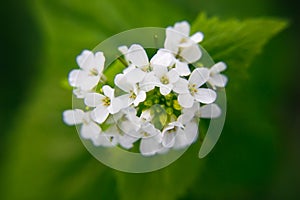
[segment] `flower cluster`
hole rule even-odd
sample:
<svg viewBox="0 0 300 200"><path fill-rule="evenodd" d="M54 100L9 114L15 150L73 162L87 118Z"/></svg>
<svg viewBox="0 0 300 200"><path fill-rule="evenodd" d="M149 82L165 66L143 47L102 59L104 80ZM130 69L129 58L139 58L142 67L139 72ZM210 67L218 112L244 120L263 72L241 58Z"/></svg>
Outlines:
<svg viewBox="0 0 300 200"><path fill-rule="evenodd" d="M202 52L198 44L203 40L203 35L200 31L189 37L190 25L184 21L166 29L166 38L164 44L164 48L160 49L150 59L144 47L136 43L129 46L120 46L119 51L123 54L121 58L126 65L125 69L114 77L105 77L104 72L105 58L103 52L92 52L85 49L77 58L77 62L80 68L71 71L69 75L69 83L74 89L74 95L83 101L86 107L84 110L78 109L64 111L63 118L68 125L81 125L80 134L85 139L90 139L95 146L103 146L108 147L119 146L128 150L137 145L141 154L147 156L166 152L170 149L178 149L187 147L195 141L198 135L198 126L200 118L215 118L221 116L221 109L214 103L217 97L216 89L226 86L227 77L219 72L226 70L226 65L222 62L209 66L196 67L191 64L201 60ZM110 85L105 81L109 78L114 78L114 84Z"/></svg>

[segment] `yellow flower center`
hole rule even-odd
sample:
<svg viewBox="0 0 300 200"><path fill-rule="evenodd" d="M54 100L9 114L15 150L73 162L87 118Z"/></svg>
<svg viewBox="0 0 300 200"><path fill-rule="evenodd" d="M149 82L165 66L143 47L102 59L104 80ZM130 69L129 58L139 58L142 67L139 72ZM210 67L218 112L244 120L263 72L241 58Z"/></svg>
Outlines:
<svg viewBox="0 0 300 200"><path fill-rule="evenodd" d="M193 95L198 92L198 89L196 88L196 84L189 84L188 87L189 90L192 95Z"/></svg>
<svg viewBox="0 0 300 200"><path fill-rule="evenodd" d="M137 99L135 98L137 97L135 93L134 93L131 89L129 98L133 99Z"/></svg>
<svg viewBox="0 0 300 200"><path fill-rule="evenodd" d="M167 76L162 76L160 80L161 82L162 83L166 85L167 84L169 84L169 80Z"/></svg>
<svg viewBox="0 0 300 200"><path fill-rule="evenodd" d="M110 98L108 97L104 97L106 98L102 99L102 102L104 106L109 106L111 102L110 103Z"/></svg>

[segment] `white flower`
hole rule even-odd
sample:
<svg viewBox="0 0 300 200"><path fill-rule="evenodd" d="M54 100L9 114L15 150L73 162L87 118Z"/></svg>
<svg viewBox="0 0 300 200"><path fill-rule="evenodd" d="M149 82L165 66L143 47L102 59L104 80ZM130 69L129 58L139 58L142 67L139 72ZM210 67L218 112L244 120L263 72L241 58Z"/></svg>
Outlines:
<svg viewBox="0 0 300 200"><path fill-rule="evenodd" d="M162 95L166 95L170 93L173 88L175 83L178 81L179 77L178 73L174 70L173 69L169 71L167 67L161 66L157 65L159 66L154 66L153 71L156 77L153 84L160 88L160 92Z"/></svg>
<svg viewBox="0 0 300 200"><path fill-rule="evenodd" d="M85 112L79 109L74 109L76 110L67 110L63 112L63 119L66 124L71 125L77 125L82 124L80 131L81 136L85 139L90 139L96 147L97 146L111 146L115 145L111 142L111 138L109 136L102 134L102 131L100 127L91 119L90 112Z"/></svg>
<svg viewBox="0 0 300 200"><path fill-rule="evenodd" d="M153 155L156 153L160 152L163 147L161 143L162 141L162 136L161 131L155 128L153 124L149 122L145 122L141 124L141 128L136 132L134 134L135 137L140 138L141 138L140 147L140 151L142 155L148 156Z"/></svg>
<svg viewBox="0 0 300 200"><path fill-rule="evenodd" d="M139 119L136 119L136 121L139 121L140 125L140 129L137 131L132 133L134 137L141 138L140 147L140 151L142 155L147 156L153 155L156 153L158 153L164 148L161 143L162 141L162 136L161 131L155 128L151 121L153 117L150 110L147 110L143 111Z"/></svg>
<svg viewBox="0 0 300 200"><path fill-rule="evenodd" d="M134 143L139 139L135 137L133 137L125 133L119 128L117 124L113 124L105 131L104 135L106 135L113 136L114 140L117 144L120 144L123 148L128 149L132 148Z"/></svg>
<svg viewBox="0 0 300 200"><path fill-rule="evenodd" d="M145 50L144 49L141 45L137 44L134 44L130 46L129 49L125 46L123 46L119 47L119 49L123 54L129 65L128 69L129 68L136 67L140 69L145 72L150 71L151 71L149 60Z"/></svg>
<svg viewBox="0 0 300 200"><path fill-rule="evenodd" d="M175 149L179 149L184 148L188 146L194 142L197 138L198 134L198 128L199 118L210 118L208 119L220 117L221 113L221 109L215 104L211 104L205 105L200 107L200 103L196 102L195 102L191 108L185 108L182 110L182 114L179 116L177 121L181 122L184 126L184 128L182 129L178 129L177 133L175 137L175 143L173 147Z"/></svg>
<svg viewBox="0 0 300 200"><path fill-rule="evenodd" d="M216 87L225 87L227 83L228 80L226 76L222 74L219 73L223 71L226 69L226 64L223 62L218 62L209 69L210 76L208 82L213 88L214 89L216 89Z"/></svg>
<svg viewBox="0 0 300 200"><path fill-rule="evenodd" d="M184 124L184 128L178 129L176 134L175 137L175 141L173 147L175 149L179 149L184 148L192 144L197 139L198 133L198 124L199 120L195 119L194 119ZM178 121L182 120L179 117Z"/></svg>
<svg viewBox="0 0 300 200"><path fill-rule="evenodd" d="M77 58L77 62L80 68L81 69L76 69L71 71L69 75L69 82L72 87L77 87L84 91L90 90L96 86L101 78L104 66L105 58L102 52L96 52L94 55L92 51L84 50Z"/></svg>
<svg viewBox="0 0 300 200"><path fill-rule="evenodd" d="M208 80L209 76L209 70L205 68L198 68L193 71L188 80L181 78L178 80L173 89L175 92L179 94L178 97L178 102L181 106L185 108L189 108L193 106L194 101L200 102L205 104L209 104L215 101L217 95L216 94L213 90L205 88L199 88Z"/></svg>
<svg viewBox="0 0 300 200"><path fill-rule="evenodd" d="M164 45L165 49L169 50L179 58L188 63L192 63L200 59L202 55L202 53L197 43L201 42L203 39L203 34L200 32L195 33L195 34L190 37L189 38L190 30L190 25L185 21L174 24L174 27L168 27L166 30L166 39Z"/></svg>
<svg viewBox="0 0 300 200"><path fill-rule="evenodd" d="M179 130L184 128L183 124L178 121L176 121L169 123L168 126L163 129L162 134L163 135L162 139L162 143L163 147L168 148L172 148L174 146L175 142L175 138Z"/></svg>
<svg viewBox="0 0 300 200"><path fill-rule="evenodd" d="M73 94L79 99L84 99L88 93L90 93L93 91L83 90L79 88L74 88L73 90Z"/></svg>
<svg viewBox="0 0 300 200"><path fill-rule="evenodd" d="M104 95L97 93L91 93L87 94L84 101L86 105L92 107L96 107L91 113L91 117L97 122L101 124L102 123L106 120L109 114L114 114L120 111L121 107L121 103L119 99L114 97L114 89L107 85L104 85L102 88Z"/></svg>
<svg viewBox="0 0 300 200"><path fill-rule="evenodd" d="M133 104L136 106L141 102L143 102L146 98L146 93L143 89L142 91L137 84L129 80L129 77L126 75L128 74L118 74L115 78L115 83L117 87L118 87L125 92L127 93L118 97L121 101L123 105L122 107L125 108Z"/></svg>
<svg viewBox="0 0 300 200"><path fill-rule="evenodd" d="M172 68L181 76L187 76L191 73L189 68L188 63L185 62L175 58L175 56L173 53L166 49L161 49L152 57L151 62L153 65L157 65L166 66L171 69Z"/></svg>
<svg viewBox="0 0 300 200"><path fill-rule="evenodd" d="M210 119L217 118L221 115L222 112L218 105L213 103L211 104L204 105L200 107L200 103L196 102L195 102L191 108L184 108L182 111L182 115L180 116L183 116L181 120L184 124L193 119L191 118L206 118Z"/></svg>
<svg viewBox="0 0 300 200"><path fill-rule="evenodd" d="M137 141L141 137L136 137L135 134L140 128L139 120L136 120L136 111L134 108L128 107L130 108L124 109L120 112L116 114L112 117L112 120L107 120L110 125L110 126L105 132L105 134L109 135L114 136L115 139L117 143L118 143L123 147L127 149L129 149L133 147L133 143Z"/></svg>

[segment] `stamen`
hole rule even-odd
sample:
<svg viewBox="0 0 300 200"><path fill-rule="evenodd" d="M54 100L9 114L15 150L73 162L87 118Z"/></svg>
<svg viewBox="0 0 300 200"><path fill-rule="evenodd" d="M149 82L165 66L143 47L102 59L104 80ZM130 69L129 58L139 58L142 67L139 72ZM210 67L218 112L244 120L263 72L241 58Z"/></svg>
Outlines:
<svg viewBox="0 0 300 200"><path fill-rule="evenodd" d="M111 104L110 99L109 97L104 97L106 98L102 99L102 102L104 106L109 106Z"/></svg>
<svg viewBox="0 0 300 200"><path fill-rule="evenodd" d="M162 83L166 85L167 84L169 84L169 80L167 76L162 76L160 80L161 82Z"/></svg>

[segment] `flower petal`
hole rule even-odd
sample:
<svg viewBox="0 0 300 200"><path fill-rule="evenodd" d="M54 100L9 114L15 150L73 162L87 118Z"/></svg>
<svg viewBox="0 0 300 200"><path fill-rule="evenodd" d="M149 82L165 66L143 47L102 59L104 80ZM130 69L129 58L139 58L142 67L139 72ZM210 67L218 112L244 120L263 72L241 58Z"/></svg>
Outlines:
<svg viewBox="0 0 300 200"><path fill-rule="evenodd" d="M174 27L174 31L175 30L177 31L185 36L189 36L190 30L190 26L188 22L184 21L180 22L175 23Z"/></svg>
<svg viewBox="0 0 300 200"><path fill-rule="evenodd" d="M102 88L104 95L110 98L110 99L114 98L114 89L107 85L104 85Z"/></svg>
<svg viewBox="0 0 300 200"><path fill-rule="evenodd" d="M198 68L194 70L189 78L189 83L191 84L195 84L197 88L204 84L209 78L209 70L206 68Z"/></svg>
<svg viewBox="0 0 300 200"><path fill-rule="evenodd" d="M94 88L98 83L100 79L100 76L92 76L87 73L88 72L82 71L81 71L78 77L79 87L83 90L90 90Z"/></svg>
<svg viewBox="0 0 300 200"><path fill-rule="evenodd" d="M173 91L179 94L182 94L190 92L188 90L188 82L187 80L183 78L179 78L177 82L174 84Z"/></svg>
<svg viewBox="0 0 300 200"><path fill-rule="evenodd" d="M133 147L133 143L137 141L140 138L133 137L129 135L125 134L119 137L119 142L122 147L126 149L129 149Z"/></svg>
<svg viewBox="0 0 300 200"><path fill-rule="evenodd" d="M193 95L192 97L190 93L185 93L183 94L179 94L178 98L178 102L181 106L185 108L189 108L193 106L194 100Z"/></svg>
<svg viewBox="0 0 300 200"><path fill-rule="evenodd" d="M116 146L117 142L114 138L108 135L101 133L93 140L95 146L100 146L109 147Z"/></svg>
<svg viewBox="0 0 300 200"><path fill-rule="evenodd" d="M107 107L105 107L101 105L97 106L91 113L91 118L95 121L101 124L102 123L106 120L109 114Z"/></svg>
<svg viewBox="0 0 300 200"><path fill-rule="evenodd" d="M220 116L222 111L221 110L217 104L207 104L209 105L205 105L200 108L200 117L203 118L216 118Z"/></svg>
<svg viewBox="0 0 300 200"><path fill-rule="evenodd" d="M128 47L124 45L125 46L119 46L118 49L123 55L126 55L128 51Z"/></svg>
<svg viewBox="0 0 300 200"><path fill-rule="evenodd" d="M194 34L189 38L196 43L199 43L203 40L204 36L202 32L198 32Z"/></svg>
<svg viewBox="0 0 300 200"><path fill-rule="evenodd" d="M216 74L212 76L211 76L208 82L213 86L221 87L225 87L227 83L228 79L225 75L221 74Z"/></svg>
<svg viewBox="0 0 300 200"><path fill-rule="evenodd" d="M172 53L165 49L160 49L151 59L150 63L153 65L158 65L167 67L172 66L174 65L175 61L174 55Z"/></svg>
<svg viewBox="0 0 300 200"><path fill-rule="evenodd" d="M76 57L77 64L78 64L80 68L85 69L83 68L85 61L86 63L87 58L92 57L93 53L91 51L87 50L83 50L81 54Z"/></svg>
<svg viewBox="0 0 300 200"><path fill-rule="evenodd" d="M147 73L143 80L139 85L141 90L143 90L147 92L153 89L154 89L155 85L156 87L160 81L158 79L154 74L153 72L149 72L151 73Z"/></svg>
<svg viewBox="0 0 300 200"><path fill-rule="evenodd" d="M173 147L173 146L175 142L175 138L176 134L173 132L171 133L165 132L165 134L163 134L163 138L162 143L163 147L169 148Z"/></svg>
<svg viewBox="0 0 300 200"><path fill-rule="evenodd" d="M136 106L141 102L145 101L146 97L146 92L144 91L140 91L137 95L134 101L134 105Z"/></svg>
<svg viewBox="0 0 300 200"><path fill-rule="evenodd" d="M136 69L133 69L125 74L126 78L128 81L129 82L133 84L137 83L142 81L146 75L146 72L145 72L138 68L134 68Z"/></svg>
<svg viewBox="0 0 300 200"><path fill-rule="evenodd" d="M198 45L199 44L196 44L192 45L188 46L190 47L184 48L183 48L180 54L181 58L182 58L188 63L193 63L197 61L201 58L202 54L202 53Z"/></svg>
<svg viewBox="0 0 300 200"><path fill-rule="evenodd" d="M67 110L63 112L63 119L66 124L70 125L81 124L83 122L82 118L83 120L84 113L83 111L79 109L74 109L76 110Z"/></svg>
<svg viewBox="0 0 300 200"><path fill-rule="evenodd" d="M117 97L110 100L110 106L107 107L107 110L110 112L108 113L114 114L118 113L123 107L123 103L124 104L119 97Z"/></svg>
<svg viewBox="0 0 300 200"><path fill-rule="evenodd" d="M168 71L167 67L158 65L154 65L156 66L153 66L153 70L155 74L159 79L167 73Z"/></svg>
<svg viewBox="0 0 300 200"><path fill-rule="evenodd" d="M90 139L92 140L96 138L99 133L100 135L101 129L96 123L87 123L89 124L84 124L82 125L80 133L83 138L86 139Z"/></svg>
<svg viewBox="0 0 300 200"><path fill-rule="evenodd" d="M196 122L195 121L191 121L193 122L188 123L185 128L184 130L180 129L178 131L175 140L174 149L179 149L184 148L188 146L194 142L197 138L198 134L198 126Z"/></svg>
<svg viewBox="0 0 300 200"><path fill-rule="evenodd" d="M101 74L103 73L105 58L103 52L98 51L100 52L96 52L94 56L93 64L92 68L98 69L97 70L100 75Z"/></svg>
<svg viewBox="0 0 300 200"><path fill-rule="evenodd" d="M149 65L149 62L148 57L144 49L141 45L136 44L132 44L134 45L131 45L127 52L126 57L131 63L138 67L143 67Z"/></svg>
<svg viewBox="0 0 300 200"><path fill-rule="evenodd" d="M176 70L177 73L181 76L186 76L190 75L191 72L187 63L183 62L182 62L178 60L176 63L174 70Z"/></svg>
<svg viewBox="0 0 300 200"><path fill-rule="evenodd" d="M161 133L160 132L160 131L154 127L154 125L150 123L145 123L144 125L143 123L142 130L147 133L147 136L143 136L143 138L146 138L155 136Z"/></svg>
<svg viewBox="0 0 300 200"><path fill-rule="evenodd" d="M117 97L122 104L121 106L122 108L126 108L133 103L134 99L130 98L130 95L129 94L125 94L123 95L122 95L118 97Z"/></svg>
<svg viewBox="0 0 300 200"><path fill-rule="evenodd" d="M149 137L151 138L145 138L141 140L140 147L140 151L143 156L149 156L153 155L159 151L162 147L160 143L153 137Z"/></svg>
<svg viewBox="0 0 300 200"><path fill-rule="evenodd" d="M170 27L169 26L166 30L166 38L164 44L164 48L168 50L172 53L176 55L178 52L178 46L180 42L184 36L183 34L177 31Z"/></svg>
<svg viewBox="0 0 300 200"><path fill-rule="evenodd" d="M68 78L68 79L70 86L74 87L78 87L79 83L78 85L78 80L80 73L81 70L75 69L77 70L73 70L69 73Z"/></svg>
<svg viewBox="0 0 300 200"><path fill-rule="evenodd" d="M79 99L84 99L89 92L90 91L85 91L80 88L76 88L73 90L73 94Z"/></svg>
<svg viewBox="0 0 300 200"><path fill-rule="evenodd" d="M199 88L197 94L196 92L194 96L197 101L201 103L208 104L213 103L216 99L217 95L216 92L210 89L203 88Z"/></svg>
<svg viewBox="0 0 300 200"><path fill-rule="evenodd" d="M210 68L210 73L212 74L219 73L223 71L227 68L226 64L223 62L219 62L217 63Z"/></svg>
<svg viewBox="0 0 300 200"><path fill-rule="evenodd" d="M84 101L84 102L87 106L94 107L99 106L97 105L101 105L104 103L102 102L105 97L104 95L96 93L88 93L85 98Z"/></svg>
<svg viewBox="0 0 300 200"><path fill-rule="evenodd" d="M172 83L176 83L174 82L178 81L179 77L178 72L177 74L176 70L173 69L171 70L168 72L167 72L166 76L167 76L171 84Z"/></svg>
<svg viewBox="0 0 300 200"><path fill-rule="evenodd" d="M126 92L128 92L133 89L132 83L128 82L128 81L125 75L123 74L117 74L115 77L114 81L116 86L120 88L122 90Z"/></svg>
<svg viewBox="0 0 300 200"><path fill-rule="evenodd" d="M166 84L168 85L162 84L160 84L159 88L160 86L160 93L165 96L166 95L168 95L171 91L173 87L173 85L171 84Z"/></svg>

